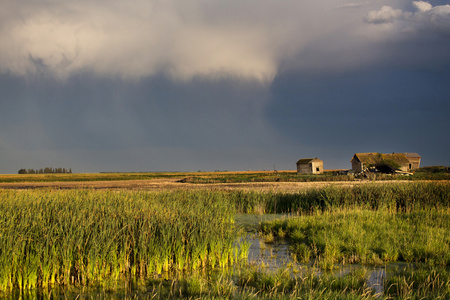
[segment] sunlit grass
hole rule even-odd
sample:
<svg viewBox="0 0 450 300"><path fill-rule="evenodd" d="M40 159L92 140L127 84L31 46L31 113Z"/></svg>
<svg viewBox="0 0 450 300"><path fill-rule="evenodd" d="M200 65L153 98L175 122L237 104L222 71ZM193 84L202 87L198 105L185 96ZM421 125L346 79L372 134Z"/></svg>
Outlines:
<svg viewBox="0 0 450 300"><path fill-rule="evenodd" d="M261 224L261 230L265 236L269 234L276 236L281 229L291 241L293 253L299 261L306 262L313 257L323 269L333 268L334 265L350 264L357 263L361 264L380 265L396 261L413 262L424 262L443 266L450 265L450 208L440 210L409 212L411 213L393 213L385 211L356 210L320 213L310 216L305 216L273 221Z"/></svg>
<svg viewBox="0 0 450 300"><path fill-rule="evenodd" d="M347 210L351 209L386 210L391 212L410 211L422 209L431 209L450 206L450 184L445 182L441 183L434 182L413 182L399 183L393 182L380 185L376 184L356 185L352 187L342 187L330 186L318 188L311 188L300 192L292 193L272 192L238 191L230 192L228 196L235 205L239 212L248 213L258 213L262 211L270 213L313 214L317 212Z"/></svg>
<svg viewBox="0 0 450 300"><path fill-rule="evenodd" d="M364 269L340 277L323 271L344 264L385 265L391 262L402 261L415 264L412 270L400 270L390 273L385 290L386 295L394 299L414 299L415 295L425 296L425 287L432 285L434 297L444 299L450 295L450 286L447 269L450 263L449 236L450 228L450 189L448 183L394 183L383 185L370 185L350 187L328 187L295 193L227 191L194 191L156 192L69 190L0 191L0 291L15 293L17 289L34 293L36 287L44 291L57 287L82 287L103 286L100 297L104 297L107 289L115 289L119 282L143 281L144 289L132 292L149 299L186 298L291 299L371 299L375 297L371 288L367 286L368 271ZM298 262L313 262L312 266L299 271L282 269L272 274L247 266L243 269L236 267L236 261L246 259L250 244L236 244L237 233L233 221L236 213L262 213L289 213L296 216L261 224L260 230L266 234L268 243L278 238L288 238ZM225 271L212 274L204 271L213 268ZM238 273L231 274L229 266L235 266ZM419 272L421 264L429 268Z"/></svg>
<svg viewBox="0 0 450 300"><path fill-rule="evenodd" d="M0 191L0 287L1 291L18 287L22 289L60 285L100 283L104 280L111 278L117 279L146 277L171 271L181 272L185 271L203 269L213 264L225 268L235 262L234 253L236 234L231 222L235 212L233 205L219 193L166 192L154 193L132 192L84 191L54 191L50 190L30 191Z"/></svg>

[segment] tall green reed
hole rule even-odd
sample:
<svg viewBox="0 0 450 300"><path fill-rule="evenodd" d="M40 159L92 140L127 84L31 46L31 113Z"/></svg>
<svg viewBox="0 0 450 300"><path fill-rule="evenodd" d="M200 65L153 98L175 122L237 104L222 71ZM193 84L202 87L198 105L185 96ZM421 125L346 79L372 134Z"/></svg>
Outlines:
<svg viewBox="0 0 450 300"><path fill-rule="evenodd" d="M361 263L378 265L397 261L414 262L423 262L434 265L450 266L450 236L446 233L450 232L450 211L447 209L438 211L420 211L409 213L391 213L387 211L355 210L321 213L309 216L296 217L261 223L260 230L265 234L269 233L276 236L278 232L283 232L291 241L293 253L299 261L306 263L313 258L323 269L330 269L337 264Z"/></svg>
<svg viewBox="0 0 450 300"><path fill-rule="evenodd" d="M286 195L276 195L277 207L301 215L301 217L262 223L259 229L265 234L277 236L279 232L291 239L293 251L298 260L307 263L313 257L321 268L329 269L338 264L354 263L373 264L383 264L396 261L415 262L423 262L434 265L450 265L450 240L447 233L450 229L450 185L446 183L395 183L397 184L368 185L345 188L330 187L306 191L302 193Z"/></svg>
<svg viewBox="0 0 450 300"><path fill-rule="evenodd" d="M87 190L58 191L54 190L15 191L0 190L0 290L10 290L17 287L22 289L60 285L101 283L104 279L115 278L146 277L170 271L185 271L208 267L220 259L222 268L233 263L232 251L236 233L230 223L235 213L235 208L222 193L204 192L160 192L156 193L99 191Z"/></svg>
<svg viewBox="0 0 450 300"><path fill-rule="evenodd" d="M265 193L252 191L248 192L244 191L238 191L230 192L230 199L234 203L238 211L244 213L255 213L259 212L272 213L280 213L311 214L316 212L320 212L338 210L345 208L349 209L354 208L364 208L374 210L386 209L392 211L410 211L418 209L425 209L446 207L450 207L450 184L446 182L403 182L401 183L395 182L383 183L371 183L346 187L337 187L332 185L325 187L307 189L303 191L293 193L271 192Z"/></svg>

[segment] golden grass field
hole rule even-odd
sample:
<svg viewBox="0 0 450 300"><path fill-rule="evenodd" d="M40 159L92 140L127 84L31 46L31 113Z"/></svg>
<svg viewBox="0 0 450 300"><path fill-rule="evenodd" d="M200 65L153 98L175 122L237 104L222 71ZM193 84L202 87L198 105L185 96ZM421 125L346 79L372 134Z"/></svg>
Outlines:
<svg viewBox="0 0 450 300"><path fill-rule="evenodd" d="M345 186L350 187L370 183L386 184L391 181L372 181L367 180L353 181L325 181L303 182L246 182L216 183L194 183L184 180L193 176L207 177L222 176L242 176L258 174L266 175L277 174L277 172L269 171L242 171L238 172L199 172L145 173L97 173L75 174L61 174L11 175L0 175L0 189L17 189L21 190L26 189L46 188L57 189L95 189L104 190L108 189L115 190L147 190L151 191L170 190L202 190L206 189L217 190L240 190L286 192L296 192L312 188L319 188L332 185L335 186ZM295 174L295 171L280 171L280 173L289 174ZM396 182L403 182L408 183L408 180L396 180ZM149 177L147 179L135 179L135 178Z"/></svg>

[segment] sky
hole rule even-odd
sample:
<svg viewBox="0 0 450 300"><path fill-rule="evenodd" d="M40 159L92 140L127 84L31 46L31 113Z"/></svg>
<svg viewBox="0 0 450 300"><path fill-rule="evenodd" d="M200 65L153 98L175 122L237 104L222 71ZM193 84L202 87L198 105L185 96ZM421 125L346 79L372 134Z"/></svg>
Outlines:
<svg viewBox="0 0 450 300"><path fill-rule="evenodd" d="M0 174L15 174L21 168L65 167L78 173L91 172L257 170L295 170L297 159L317 157L324 161L324 169L349 169L354 152L416 152L422 156L421 166L450 165L450 1L370 0L357 1L339 0L131 0L40 0L30 1L0 0Z"/></svg>

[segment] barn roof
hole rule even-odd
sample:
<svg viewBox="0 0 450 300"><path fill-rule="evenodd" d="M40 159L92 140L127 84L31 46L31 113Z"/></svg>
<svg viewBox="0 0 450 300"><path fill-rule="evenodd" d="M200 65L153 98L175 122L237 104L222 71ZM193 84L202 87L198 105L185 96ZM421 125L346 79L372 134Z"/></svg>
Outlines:
<svg viewBox="0 0 450 300"><path fill-rule="evenodd" d="M308 164L314 162L323 162L323 161L317 158L306 158L298 160L296 164Z"/></svg>
<svg viewBox="0 0 450 300"><path fill-rule="evenodd" d="M353 156L352 160L356 158L361 162L365 164L375 164L382 160L390 160L395 162L401 165L408 164L409 164L409 161L406 155L403 153L381 154L382 153L355 153L354 158Z"/></svg>
<svg viewBox="0 0 450 300"><path fill-rule="evenodd" d="M405 152L407 153L404 153L407 158L421 158L421 156L417 153L411 153Z"/></svg>

